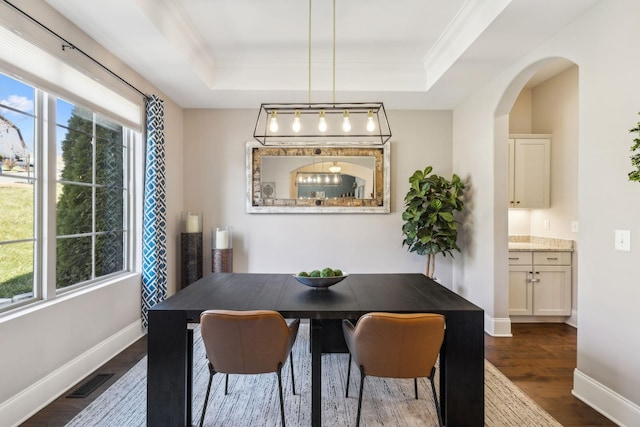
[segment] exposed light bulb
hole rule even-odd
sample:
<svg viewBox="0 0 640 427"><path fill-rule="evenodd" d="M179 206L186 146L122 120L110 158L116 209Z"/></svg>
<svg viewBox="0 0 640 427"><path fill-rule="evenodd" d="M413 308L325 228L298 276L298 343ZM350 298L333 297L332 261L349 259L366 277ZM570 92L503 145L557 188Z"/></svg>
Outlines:
<svg viewBox="0 0 640 427"><path fill-rule="evenodd" d="M324 110L321 110L320 112L320 116L319 121L318 130L323 133L327 131L327 123Z"/></svg>
<svg viewBox="0 0 640 427"><path fill-rule="evenodd" d="M277 112L273 111L271 114L271 116L269 126L270 131L275 133L276 132L277 132L279 128L277 120Z"/></svg>
<svg viewBox="0 0 640 427"><path fill-rule="evenodd" d="M370 110L368 111L367 122L366 127L367 131L372 132L375 130L375 124L372 110Z"/></svg>
<svg viewBox="0 0 640 427"><path fill-rule="evenodd" d="M294 133L298 133L301 129L301 122L300 115L300 111L296 110L295 113L292 126L292 129Z"/></svg>
<svg viewBox="0 0 640 427"><path fill-rule="evenodd" d="M343 122L342 127L343 131L347 133L350 132L351 128L351 125L349 116L349 112L346 110L344 110L343 115Z"/></svg>

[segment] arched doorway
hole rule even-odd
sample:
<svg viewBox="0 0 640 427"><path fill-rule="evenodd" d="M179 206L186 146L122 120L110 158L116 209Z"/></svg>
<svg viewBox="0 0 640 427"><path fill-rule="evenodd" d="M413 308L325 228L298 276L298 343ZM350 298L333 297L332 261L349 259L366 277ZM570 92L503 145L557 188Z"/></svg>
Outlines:
<svg viewBox="0 0 640 427"><path fill-rule="evenodd" d="M551 153L551 205L544 209L508 209L508 200L503 203L508 221L508 236L530 236L577 241L578 202L577 198L578 96L578 69L576 64L563 58L549 58L533 63L514 78L505 91L496 108L495 121L495 147L507 146L510 134L552 134ZM577 327L577 257L573 256L572 268L572 316L565 318L560 316L543 318L512 317L510 321L541 321L566 322ZM509 315L509 286L495 284L496 313L504 313L506 319ZM504 259L504 269L508 271L508 260ZM508 168L507 162L496 167Z"/></svg>

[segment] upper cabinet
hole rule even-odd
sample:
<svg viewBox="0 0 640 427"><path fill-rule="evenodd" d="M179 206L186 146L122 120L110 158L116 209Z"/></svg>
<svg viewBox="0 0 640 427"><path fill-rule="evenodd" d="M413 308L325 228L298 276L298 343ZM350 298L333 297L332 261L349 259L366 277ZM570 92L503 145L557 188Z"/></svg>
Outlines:
<svg viewBox="0 0 640 427"><path fill-rule="evenodd" d="M551 135L539 134L537 135L510 135L509 144L509 208L550 208L550 173Z"/></svg>

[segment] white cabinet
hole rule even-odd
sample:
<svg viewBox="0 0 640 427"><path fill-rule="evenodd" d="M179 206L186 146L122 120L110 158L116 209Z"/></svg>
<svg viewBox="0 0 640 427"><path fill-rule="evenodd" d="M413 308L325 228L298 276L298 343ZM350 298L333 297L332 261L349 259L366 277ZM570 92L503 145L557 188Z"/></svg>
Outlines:
<svg viewBox="0 0 640 427"><path fill-rule="evenodd" d="M550 156L551 152L550 141L550 135L511 135L509 142L509 208L548 208L550 204Z"/></svg>
<svg viewBox="0 0 640 427"><path fill-rule="evenodd" d="M531 252L509 251L509 314L513 316L569 316L571 312L571 252Z"/></svg>

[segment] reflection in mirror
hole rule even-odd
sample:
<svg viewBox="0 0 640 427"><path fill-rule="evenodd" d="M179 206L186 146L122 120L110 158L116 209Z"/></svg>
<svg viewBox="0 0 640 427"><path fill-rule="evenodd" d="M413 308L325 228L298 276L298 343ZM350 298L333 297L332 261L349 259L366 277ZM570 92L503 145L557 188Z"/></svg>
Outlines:
<svg viewBox="0 0 640 427"><path fill-rule="evenodd" d="M248 191L247 210L254 213L267 212L342 212L349 213L366 212L389 213L388 152L388 146L287 146L267 147L247 142L247 173Z"/></svg>

